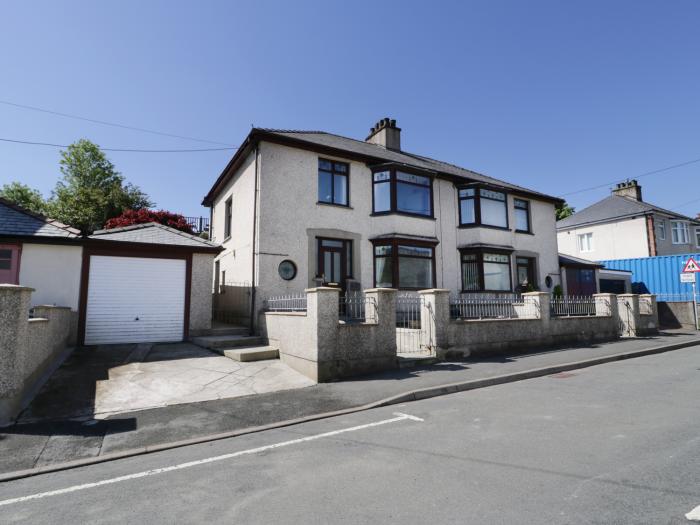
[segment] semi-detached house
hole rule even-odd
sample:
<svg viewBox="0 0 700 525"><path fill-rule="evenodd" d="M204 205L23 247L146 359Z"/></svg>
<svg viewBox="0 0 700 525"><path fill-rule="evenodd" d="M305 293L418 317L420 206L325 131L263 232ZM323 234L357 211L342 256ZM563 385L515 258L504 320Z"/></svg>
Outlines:
<svg viewBox="0 0 700 525"><path fill-rule="evenodd" d="M346 292L375 287L389 287L407 290L446 288L454 293L509 292L532 288L550 292L559 281L555 215L556 198L446 163L401 150L401 130L392 119L378 121L364 141L318 131L291 131L253 128L202 202L211 209L211 239L225 248L215 259L215 287L228 283L253 283L251 304L255 314L267 297L299 292L313 286L335 286Z"/></svg>

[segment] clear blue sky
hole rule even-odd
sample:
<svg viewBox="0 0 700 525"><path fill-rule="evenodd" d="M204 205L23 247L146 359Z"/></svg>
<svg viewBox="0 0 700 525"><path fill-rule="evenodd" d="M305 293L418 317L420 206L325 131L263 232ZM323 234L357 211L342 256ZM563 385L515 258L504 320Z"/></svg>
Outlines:
<svg viewBox="0 0 700 525"><path fill-rule="evenodd" d="M362 139L376 119L387 116L398 119L404 149L450 162L557 196L700 157L700 0L652 1L514 1L416 2L400 1L168 2L121 1L117 2L3 2L0 20L0 99L132 126L238 145L252 126L324 130ZM109 157L128 180L142 187L161 207L191 215L206 213L199 203L232 154L222 151L190 154L109 153ZM84 136L105 147L148 148L200 148L214 145L91 124L0 104L0 138L67 144ZM57 149L0 143L0 184L17 179L49 194L59 175ZM691 215L700 211L700 163L696 164L640 179L647 200ZM607 195L607 187L567 197L579 209Z"/></svg>

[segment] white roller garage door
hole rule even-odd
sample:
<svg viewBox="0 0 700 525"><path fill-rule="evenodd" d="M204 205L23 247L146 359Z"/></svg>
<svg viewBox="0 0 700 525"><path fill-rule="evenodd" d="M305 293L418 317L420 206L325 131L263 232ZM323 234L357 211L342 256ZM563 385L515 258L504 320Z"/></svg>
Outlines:
<svg viewBox="0 0 700 525"><path fill-rule="evenodd" d="M85 345L139 342L158 342L179 341L183 339L185 301L186 261L179 259L98 256L92 255L90 261L85 330Z"/></svg>

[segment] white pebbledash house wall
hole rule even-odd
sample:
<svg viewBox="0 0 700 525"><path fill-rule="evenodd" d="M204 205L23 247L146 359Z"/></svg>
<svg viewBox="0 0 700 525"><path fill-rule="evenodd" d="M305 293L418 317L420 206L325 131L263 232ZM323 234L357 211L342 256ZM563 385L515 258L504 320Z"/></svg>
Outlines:
<svg viewBox="0 0 700 525"><path fill-rule="evenodd" d="M700 249L700 221L659 207L643 201L641 186L633 180L617 184L609 197L597 202L565 219L557 222L557 230L559 249L561 253L594 261L634 258L691 253Z"/></svg>
<svg viewBox="0 0 700 525"><path fill-rule="evenodd" d="M532 284L544 291L549 291L560 282L555 223L555 198L540 194L436 161L431 161L437 168L432 173L424 168L426 158L418 157L423 163L421 174L429 176L432 181L433 217L419 217L396 213L373 214L373 172L377 171L375 163L357 159L354 152L328 151L328 144L358 145L381 159L382 155L409 157L393 149L319 132L309 133L308 137L317 142L302 142L307 135L295 132L293 141L283 132L253 130L242 147L245 157L236 161L235 156L203 202L211 207L212 240L225 248L217 257L215 283L253 282L255 286L255 311L259 311L266 297L299 292L319 284L319 238L351 240L351 272L360 289L375 288L374 242L395 238L434 246L434 280L428 288L446 288L458 294L463 288L460 250L477 250L505 254L510 265L511 291L518 287L517 258L529 258L534 262ZM498 228L475 225L460 228L458 187L478 182L483 188L504 192L507 200L508 228ZM339 161L348 164L348 206L331 205L319 202L319 160ZM515 198L529 202L530 233L515 232ZM292 261L297 269L296 277L288 281L281 278L277 269L282 261ZM227 203L230 199L230 236L226 230ZM393 122L386 119L376 126L391 131ZM397 169L413 170L414 166L393 162ZM441 173L441 168L457 171L462 177Z"/></svg>

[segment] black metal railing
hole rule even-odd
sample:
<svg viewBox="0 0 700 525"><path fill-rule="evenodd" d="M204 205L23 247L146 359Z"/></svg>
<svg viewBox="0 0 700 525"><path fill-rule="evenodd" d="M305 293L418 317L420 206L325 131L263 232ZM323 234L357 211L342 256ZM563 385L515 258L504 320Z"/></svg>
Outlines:
<svg viewBox="0 0 700 525"><path fill-rule="evenodd" d="M210 225L209 222L209 218L205 217L184 217L188 225L193 229L194 233L199 234L205 232L209 232Z"/></svg>

